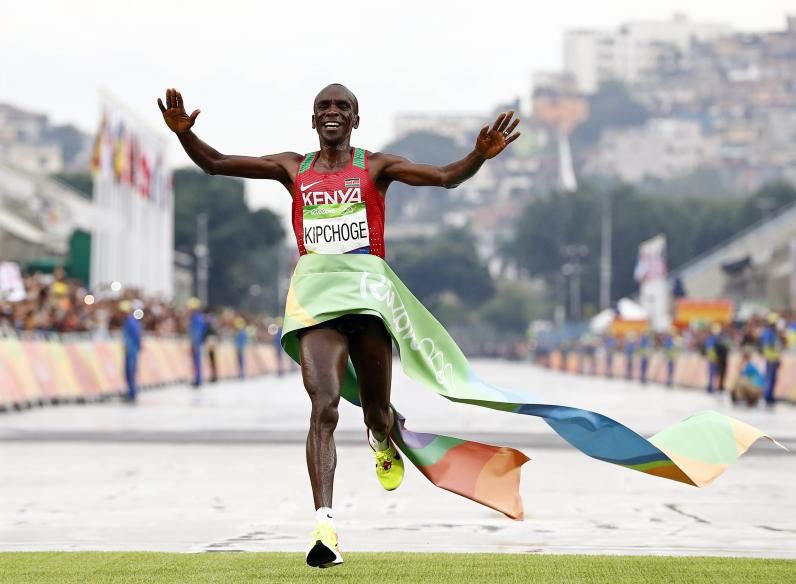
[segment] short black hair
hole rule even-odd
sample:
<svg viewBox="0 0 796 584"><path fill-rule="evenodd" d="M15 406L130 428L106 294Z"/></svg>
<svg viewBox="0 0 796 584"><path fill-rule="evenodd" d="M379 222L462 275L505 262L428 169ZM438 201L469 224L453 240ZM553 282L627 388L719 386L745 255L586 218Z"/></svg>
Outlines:
<svg viewBox="0 0 796 584"><path fill-rule="evenodd" d="M352 101L354 114L358 116L358 111L359 107L358 104L358 100L356 96L349 88L344 85L340 83L331 83L318 92L315 98L314 103L316 103L320 94L327 89L334 86L339 87L345 90L349 95Z"/></svg>

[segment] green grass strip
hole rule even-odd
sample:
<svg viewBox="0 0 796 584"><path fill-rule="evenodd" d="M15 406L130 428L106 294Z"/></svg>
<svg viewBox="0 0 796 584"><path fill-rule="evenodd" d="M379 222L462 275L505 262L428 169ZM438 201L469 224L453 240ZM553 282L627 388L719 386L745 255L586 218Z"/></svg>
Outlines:
<svg viewBox="0 0 796 584"><path fill-rule="evenodd" d="M303 553L217 553L183 554L136 552L0 552L0 583L51 584L80 583L170 584L188 582L221 584L254 583L332 582L389 584L394 582L443 584L476 582L597 584L648 583L671 582L680 584L701 583L731 584L752 582L756 584L796 582L796 561L705 557L599 556L502 554L347 553L343 565L325 570L311 569L304 565Z"/></svg>

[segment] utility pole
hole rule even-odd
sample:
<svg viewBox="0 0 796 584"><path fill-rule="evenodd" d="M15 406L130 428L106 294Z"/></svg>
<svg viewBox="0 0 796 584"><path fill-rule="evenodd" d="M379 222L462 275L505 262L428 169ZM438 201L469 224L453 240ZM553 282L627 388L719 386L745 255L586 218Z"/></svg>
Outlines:
<svg viewBox="0 0 796 584"><path fill-rule="evenodd" d="M202 307L206 307L208 300L208 274L209 258L208 235L208 217L206 213L199 213L197 216L197 234L196 243L194 251L197 262L197 295L201 303Z"/></svg>
<svg viewBox="0 0 796 584"><path fill-rule="evenodd" d="M564 265L556 276L556 297L554 309L554 321L557 327L562 328L566 321L566 307L564 299L566 288L565 289L566 281L565 283Z"/></svg>
<svg viewBox="0 0 796 584"><path fill-rule="evenodd" d="M561 266L561 273L565 276L570 276L570 319L575 320L580 320L581 316L581 302L580 281L583 270L582 260L589 254L589 250L587 246L583 244L567 244L562 248L561 253L568 261Z"/></svg>
<svg viewBox="0 0 796 584"><path fill-rule="evenodd" d="M573 265L573 273L570 282L570 308L573 321L574 320L580 320L581 316L581 282L582 266L579 262Z"/></svg>
<svg viewBox="0 0 796 584"><path fill-rule="evenodd" d="M600 276L600 305L601 311L611 307L612 256L611 258L612 238L612 209L611 194L608 190L602 195L601 241Z"/></svg>

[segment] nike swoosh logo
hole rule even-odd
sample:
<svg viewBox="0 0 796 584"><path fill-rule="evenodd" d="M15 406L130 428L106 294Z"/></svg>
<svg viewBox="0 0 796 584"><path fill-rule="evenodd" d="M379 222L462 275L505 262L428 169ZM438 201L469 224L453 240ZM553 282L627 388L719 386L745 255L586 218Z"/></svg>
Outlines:
<svg viewBox="0 0 796 584"><path fill-rule="evenodd" d="M319 183L323 181L319 180L305 186L302 181L300 188L302 192Z"/></svg>

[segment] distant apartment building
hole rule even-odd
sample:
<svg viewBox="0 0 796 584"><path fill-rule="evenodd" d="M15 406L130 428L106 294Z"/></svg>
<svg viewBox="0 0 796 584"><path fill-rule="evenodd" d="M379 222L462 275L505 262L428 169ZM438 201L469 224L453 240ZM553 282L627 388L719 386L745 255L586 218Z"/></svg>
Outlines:
<svg viewBox="0 0 796 584"><path fill-rule="evenodd" d="M0 145L0 159L6 163L26 171L38 174L48 174L59 173L64 170L64 162L60 147L55 144L32 144L18 143L7 145Z"/></svg>
<svg viewBox="0 0 796 584"><path fill-rule="evenodd" d="M560 74L544 72L536 72L533 77L533 90L532 101L533 119L540 124L566 134L570 134L574 128L588 118L589 110L588 101L584 95L578 91L574 77L568 74Z"/></svg>
<svg viewBox="0 0 796 584"><path fill-rule="evenodd" d="M39 142L43 140L48 124L48 119L46 115L40 114L35 114L28 112L7 104L0 104L0 140L4 143L18 142L31 143Z"/></svg>
<svg viewBox="0 0 796 584"><path fill-rule="evenodd" d="M585 163L580 168L587 174L617 175L627 182L636 182L646 176L664 179L686 174L704 165L713 169L725 188L738 192L752 192L768 181L796 179L796 17L788 17L784 30L735 33L722 24L694 23L676 16L672 21L661 23L628 23L615 32L575 31L568 33L565 43L566 71L580 91L594 91L603 80L614 79L623 81L635 101L642 103L653 119L642 128L608 128L597 143L575 154Z"/></svg>
<svg viewBox="0 0 796 584"><path fill-rule="evenodd" d="M48 143L46 139L46 131L49 124L46 115L32 114L9 105L0 104L0 160L23 170L36 173L56 173L62 171L64 165L60 147L56 144Z"/></svg>
<svg viewBox="0 0 796 584"><path fill-rule="evenodd" d="M7 164L24 171L39 174L52 174L67 171L88 170L88 166L91 144L91 138L73 127L52 125L46 115L29 112L7 104L0 104L0 162Z"/></svg>
<svg viewBox="0 0 796 584"><path fill-rule="evenodd" d="M724 170L729 183L744 191L756 189L766 181L782 179L792 180L796 175L796 17L789 17L784 30L737 34L710 42L696 44L691 61L679 74L680 86L690 89L691 101L674 104L673 113L704 108L703 122L712 134L717 136L721 145L718 164ZM666 87L665 80L660 80L658 87Z"/></svg>
<svg viewBox="0 0 796 584"><path fill-rule="evenodd" d="M705 135L700 124L691 120L668 118L652 118L644 126L621 129L611 129L604 132L599 143L585 163L585 173L592 175L615 176L628 183L635 183L647 178L670 179L684 175L701 166L717 160L718 142L715 138Z"/></svg>
<svg viewBox="0 0 796 584"><path fill-rule="evenodd" d="M636 83L648 72L654 70L669 60L677 60L678 56L688 53L694 41L708 41L733 33L729 25L717 23L693 22L683 15L675 15L670 21L635 21L624 24L615 30L580 29L565 32L563 49L564 71L574 78L577 89L585 93L594 93L603 81L618 80L628 83Z"/></svg>

